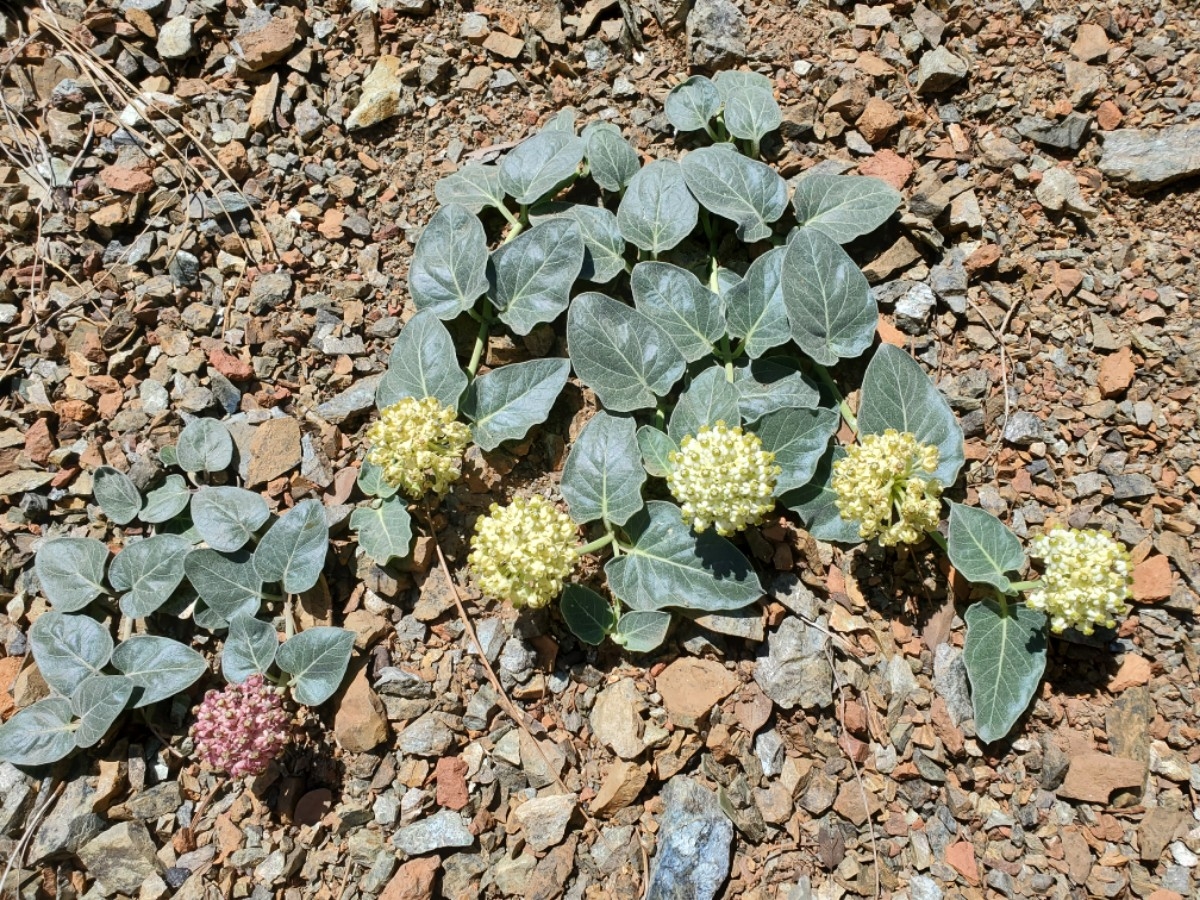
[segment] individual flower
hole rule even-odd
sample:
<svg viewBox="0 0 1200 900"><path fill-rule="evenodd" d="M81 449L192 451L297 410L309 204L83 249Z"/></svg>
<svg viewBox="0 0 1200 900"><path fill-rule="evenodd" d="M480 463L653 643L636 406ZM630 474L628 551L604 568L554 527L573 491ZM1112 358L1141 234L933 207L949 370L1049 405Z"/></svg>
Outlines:
<svg viewBox="0 0 1200 900"><path fill-rule="evenodd" d="M1129 608L1125 602L1131 595L1132 565L1128 550L1107 531L1060 527L1053 527L1030 541L1029 554L1042 561L1043 572L1040 584L1026 595L1026 604L1049 615L1051 630L1058 634L1070 626L1089 636L1097 624L1110 628L1115 626L1115 616L1127 614Z"/></svg>
<svg viewBox="0 0 1200 900"><path fill-rule="evenodd" d="M669 458L673 468L667 476L667 484L673 496L681 503L683 518L699 533L713 526L719 534L727 536L759 522L775 505L776 480L781 470L774 462L774 454L765 450L759 437L738 427L729 428L721 421L712 426L703 426L696 435L683 437L679 451L673 451Z"/></svg>
<svg viewBox="0 0 1200 900"><path fill-rule="evenodd" d="M541 497L535 496L528 499L517 498L504 508L493 502L488 513L477 520L468 562L484 594L510 602L514 607L542 608L559 594L578 557L575 526L568 516Z"/></svg>
<svg viewBox="0 0 1200 900"><path fill-rule="evenodd" d="M460 476L460 459L470 439L470 428L457 420L455 411L430 397L420 399L407 397L382 410L379 419L367 430L366 439L371 446L366 458L382 470L384 480L413 499L419 499L429 490L442 495Z"/></svg>
<svg viewBox="0 0 1200 900"><path fill-rule="evenodd" d="M888 428L883 434L862 435L859 443L847 447L847 456L834 463L831 486L835 496L835 504L842 518L858 522L860 535L864 540L876 537L883 546L893 546L900 543L918 543L927 532L936 528L939 520L942 484L929 476L938 468L939 456L936 446L920 443L913 434Z"/></svg>
<svg viewBox="0 0 1200 900"><path fill-rule="evenodd" d="M286 746L291 737L290 716L285 708L282 689L267 684L261 674L254 674L240 684L226 686L223 690L209 690L195 712L196 720L191 729L196 754L203 765L217 771L223 771L233 778L261 774Z"/></svg>

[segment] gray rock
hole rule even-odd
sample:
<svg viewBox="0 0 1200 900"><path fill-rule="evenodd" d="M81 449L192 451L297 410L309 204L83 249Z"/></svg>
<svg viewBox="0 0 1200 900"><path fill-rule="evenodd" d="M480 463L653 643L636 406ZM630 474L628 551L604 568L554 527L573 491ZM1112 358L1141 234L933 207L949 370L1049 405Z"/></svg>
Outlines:
<svg viewBox="0 0 1200 900"><path fill-rule="evenodd" d="M312 138L323 128L325 120L321 113L310 100L306 100L297 105L294 116L294 121L297 132L301 138L306 140Z"/></svg>
<svg viewBox="0 0 1200 900"><path fill-rule="evenodd" d="M397 748L404 753L426 757L439 757L445 753L454 742L454 734L435 713L426 713L403 729L397 741Z"/></svg>
<svg viewBox="0 0 1200 900"><path fill-rule="evenodd" d="M182 59L192 54L195 50L195 44L193 32L193 20L182 16L171 19L163 25L159 31L156 49L160 57L168 59Z"/></svg>
<svg viewBox="0 0 1200 900"><path fill-rule="evenodd" d="M1091 206L1084 200L1080 186L1072 173L1064 168L1056 166L1043 172L1041 181L1034 190L1035 197L1042 206L1052 211L1072 213L1087 218L1095 218L1098 214L1098 210Z"/></svg>
<svg viewBox="0 0 1200 900"><path fill-rule="evenodd" d="M20 831L35 799L32 780L15 767L8 763L0 763L0 836L14 835Z"/></svg>
<svg viewBox="0 0 1200 900"><path fill-rule="evenodd" d="M138 892L143 882L154 876L161 876L164 870L157 856L157 849L146 826L139 822L125 822L108 829L79 848L78 855L90 875L103 887L105 896L120 893L133 896Z"/></svg>
<svg viewBox="0 0 1200 900"><path fill-rule="evenodd" d="M252 313L259 314L275 308L286 302L291 295L293 286L292 276L283 272L261 275L254 280L250 288L249 299Z"/></svg>
<svg viewBox="0 0 1200 900"><path fill-rule="evenodd" d="M799 706L804 709L824 707L832 703L832 671L825 650L828 626L824 616L816 620L817 628L810 627L797 617L789 617L783 621L778 630L768 638L768 648L760 653L754 675L755 680L766 694L781 708L790 709Z"/></svg>
<svg viewBox="0 0 1200 900"><path fill-rule="evenodd" d="M634 759L642 753L645 747L643 740L644 723L640 714L645 703L632 679L624 678L605 688L596 698L589 717L590 726L598 741L623 759Z"/></svg>
<svg viewBox="0 0 1200 900"><path fill-rule="evenodd" d="M179 250L174 256L168 266L168 271L175 286L180 287L189 287L197 284L200 268L199 259L193 254L187 251Z"/></svg>
<svg viewBox="0 0 1200 900"><path fill-rule="evenodd" d="M923 55L918 66L917 91L921 94L935 94L948 90L967 76L968 67L966 62L944 47L939 46Z"/></svg>
<svg viewBox="0 0 1200 900"><path fill-rule="evenodd" d="M943 900L943 890L933 878L923 875L913 875L909 882L909 893L911 900Z"/></svg>
<svg viewBox="0 0 1200 900"><path fill-rule="evenodd" d="M145 821L153 820L162 816L175 813L183 801L178 781L162 783L140 792L130 799L125 805L129 813L133 818Z"/></svg>
<svg viewBox="0 0 1200 900"><path fill-rule="evenodd" d="M373 408L375 404L375 393L383 374L365 377L359 380L351 387L317 407L317 414L323 419L331 424L338 425Z"/></svg>
<svg viewBox="0 0 1200 900"><path fill-rule="evenodd" d="M1142 498L1152 496L1156 493L1153 480L1146 475L1138 473L1130 474L1113 474L1109 478L1113 488L1114 499L1119 500Z"/></svg>
<svg viewBox="0 0 1200 900"><path fill-rule="evenodd" d="M1005 426L1003 436L1004 440L1017 446L1027 446L1043 438L1042 424L1039 418L1031 412L1021 410L1012 414Z"/></svg>
<svg viewBox="0 0 1200 900"><path fill-rule="evenodd" d="M77 853L78 849L104 830L106 820L93 812L94 789L90 786L87 779L78 778L69 782L50 813L39 827L32 843L28 859L33 864L58 856Z"/></svg>
<svg viewBox="0 0 1200 900"><path fill-rule="evenodd" d="M941 261L931 269L928 281L930 287L952 312L958 315L966 314L968 305L967 300L968 276L964 264L964 255L960 249L955 248L945 255Z"/></svg>
<svg viewBox="0 0 1200 900"><path fill-rule="evenodd" d="M516 809L513 816L522 827L526 841L533 850L541 852L557 845L563 840L567 826L578 805L578 797L574 794L568 794L533 798Z"/></svg>
<svg viewBox="0 0 1200 900"><path fill-rule="evenodd" d="M1091 116L1073 112L1062 120L1054 122L1039 116L1026 117L1017 122L1015 127L1019 134L1041 145L1066 150L1078 150L1083 144L1091 123Z"/></svg>
<svg viewBox="0 0 1200 900"><path fill-rule="evenodd" d="M476 629L476 633L487 660L494 664L497 660L507 641L507 635L502 620L498 618L487 618L478 622Z"/></svg>
<svg viewBox="0 0 1200 900"><path fill-rule="evenodd" d="M924 333L927 329L930 315L936 304L936 297L933 290L928 285L913 281L907 289L895 302L894 319L896 327L909 334L917 335Z"/></svg>
<svg viewBox="0 0 1200 900"><path fill-rule="evenodd" d="M519 637L512 637L506 641L499 658L499 665L502 671L510 674L521 680L528 676L536 662L537 656L536 651Z"/></svg>
<svg viewBox="0 0 1200 900"><path fill-rule="evenodd" d="M432 697L432 687L419 676L413 673L393 667L386 667L379 671L379 677L375 687L379 694L401 697L408 699L426 699Z"/></svg>
<svg viewBox="0 0 1200 900"><path fill-rule="evenodd" d="M940 644L934 655L934 673L932 681L933 690L944 700L951 718L956 725L974 718L974 714L970 699L970 693L965 664L962 658L962 651L948 644Z"/></svg>
<svg viewBox="0 0 1200 900"><path fill-rule="evenodd" d="M777 776L782 770L786 755L786 745L776 729L773 728L762 732L756 737L754 744L754 752L761 766L763 776L769 778Z"/></svg>
<svg viewBox="0 0 1200 900"><path fill-rule="evenodd" d="M686 776L676 776L669 781L663 791L664 811L660 822L659 841L647 891L647 900L676 900L681 897L690 900L711 900L717 895L728 876L730 868L730 849L733 836L733 825L722 811L717 796Z"/></svg>
<svg viewBox="0 0 1200 900"><path fill-rule="evenodd" d="M1132 187L1146 189L1160 187L1178 180L1200 174L1200 122L1168 127L1160 130L1122 129L1103 134L1104 144L1098 168L1107 176L1125 181Z"/></svg>
<svg viewBox="0 0 1200 900"><path fill-rule="evenodd" d="M393 837L393 842L398 849L410 856L420 856L447 848L473 846L474 838L461 814L448 810L443 810L432 816L398 830Z"/></svg>
<svg viewBox="0 0 1200 900"><path fill-rule="evenodd" d="M714 70L729 68L740 64L746 59L749 28L745 15L729 0L697 0L686 18L686 29L689 41L689 51L692 64L700 68Z"/></svg>

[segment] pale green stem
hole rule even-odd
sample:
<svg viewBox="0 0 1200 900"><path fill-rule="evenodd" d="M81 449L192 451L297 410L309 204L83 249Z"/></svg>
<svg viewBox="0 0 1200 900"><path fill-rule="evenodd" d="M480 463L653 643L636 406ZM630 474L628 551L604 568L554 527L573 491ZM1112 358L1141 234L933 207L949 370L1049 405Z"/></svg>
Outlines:
<svg viewBox="0 0 1200 900"><path fill-rule="evenodd" d="M578 551L579 555L583 555L593 553L611 544L615 539L615 534L610 531L603 536L580 547Z"/></svg>
<svg viewBox="0 0 1200 900"><path fill-rule="evenodd" d="M470 360L466 369L469 380L474 378L482 361L483 353L487 343L489 327L489 319L485 316L481 316L475 342Z"/></svg>
<svg viewBox="0 0 1200 900"><path fill-rule="evenodd" d="M944 552L948 552L948 546L946 540L939 531L931 530L926 533L930 540L941 548Z"/></svg>
<svg viewBox="0 0 1200 900"><path fill-rule="evenodd" d="M842 417L856 437L859 432L857 419L826 367L814 363L814 371L818 378L833 394L838 403Z"/></svg>
<svg viewBox="0 0 1200 900"><path fill-rule="evenodd" d="M1043 582L1039 580L1030 581L1010 582L1010 589L1013 593L1032 590L1043 587Z"/></svg>

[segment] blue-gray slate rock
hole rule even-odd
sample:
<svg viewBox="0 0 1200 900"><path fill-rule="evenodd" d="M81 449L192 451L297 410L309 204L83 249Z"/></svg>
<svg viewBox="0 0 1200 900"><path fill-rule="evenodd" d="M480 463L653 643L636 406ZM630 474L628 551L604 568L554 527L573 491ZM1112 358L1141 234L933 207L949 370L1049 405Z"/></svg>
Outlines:
<svg viewBox="0 0 1200 900"><path fill-rule="evenodd" d="M728 877L731 863L732 824L722 811L716 795L691 779L682 775L671 778L664 790L664 812L660 823L659 844L647 893L647 900L712 900L719 892Z"/></svg>
<svg viewBox="0 0 1200 900"><path fill-rule="evenodd" d="M1131 187L1137 189L1151 189L1200 174L1200 122L1158 129L1122 129L1103 134L1104 145L1099 167L1106 176L1123 180Z"/></svg>

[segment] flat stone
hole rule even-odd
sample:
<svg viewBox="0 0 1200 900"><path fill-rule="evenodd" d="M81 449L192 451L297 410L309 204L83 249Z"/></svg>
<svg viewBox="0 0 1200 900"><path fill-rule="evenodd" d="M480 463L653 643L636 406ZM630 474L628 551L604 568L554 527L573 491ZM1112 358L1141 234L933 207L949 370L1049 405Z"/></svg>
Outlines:
<svg viewBox="0 0 1200 900"><path fill-rule="evenodd" d="M255 429L249 447L249 459L247 471L247 486L251 488L265 484L297 467L302 460L302 448L299 421L285 416L266 420Z"/></svg>
<svg viewBox="0 0 1200 900"><path fill-rule="evenodd" d="M108 893L136 894L144 882L154 876L161 876L164 868L157 855L157 849L145 824L138 822L124 822L110 828L95 837L79 848L78 855L91 877L95 878Z"/></svg>
<svg viewBox="0 0 1200 900"><path fill-rule="evenodd" d="M1112 693L1119 693L1130 688L1147 684L1152 676L1152 665L1145 657L1135 653L1126 653L1122 660L1120 667L1108 684L1108 690Z"/></svg>
<svg viewBox="0 0 1200 900"><path fill-rule="evenodd" d="M510 60L518 59L524 50L525 45L523 40L505 33L496 31L489 34L483 43L483 48L493 54L502 58Z"/></svg>
<svg viewBox="0 0 1200 900"><path fill-rule="evenodd" d="M176 780L158 784L137 793L124 804L127 813L134 818L143 821L153 821L163 816L175 813L183 802L180 786Z"/></svg>
<svg viewBox="0 0 1200 900"><path fill-rule="evenodd" d="M729 68L740 64L746 59L749 25L745 15L731 0L696 0L686 18L686 29L691 64L701 69L716 70Z"/></svg>
<svg viewBox="0 0 1200 900"><path fill-rule="evenodd" d="M168 59L182 59L192 54L196 50L193 32L193 20L186 17L181 16L169 20L159 30L156 49L160 57Z"/></svg>
<svg viewBox="0 0 1200 900"><path fill-rule="evenodd" d="M917 87L918 94L934 94L946 91L965 78L968 72L968 67L965 61L944 47L939 46L923 55L918 66Z"/></svg>
<svg viewBox="0 0 1200 900"><path fill-rule="evenodd" d="M461 810L469 803L469 789L466 778L469 768L468 763L459 757L445 756L439 759L436 766L436 801L438 805L448 809Z"/></svg>
<svg viewBox="0 0 1200 900"><path fill-rule="evenodd" d="M379 900L430 900L434 894L435 879L441 866L440 857L433 856L409 860L401 865L379 896Z"/></svg>
<svg viewBox="0 0 1200 900"><path fill-rule="evenodd" d="M50 813L38 827L31 845L28 860L32 864L63 855L76 854L81 846L99 835L105 828L105 819L93 812L97 794L86 778L78 778L69 781Z"/></svg>
<svg viewBox="0 0 1200 900"><path fill-rule="evenodd" d="M280 17L272 17L259 27L253 27L239 34L234 43L234 48L240 53L242 66L251 71L259 71L277 62L287 56L300 39L301 15L298 10L288 10L288 14Z"/></svg>
<svg viewBox="0 0 1200 900"><path fill-rule="evenodd" d="M559 844L564 838L567 826L578 804L578 796L574 794L568 794L533 798L514 810L513 816L522 829L527 843L537 852L541 852Z"/></svg>
<svg viewBox="0 0 1200 900"><path fill-rule="evenodd" d="M316 412L323 419L333 425L340 425L353 417L373 409L375 405L375 394L383 374L365 377L359 380L351 387L318 406Z"/></svg>
<svg viewBox="0 0 1200 900"><path fill-rule="evenodd" d="M642 739L644 724L640 711L645 704L632 679L625 678L608 686L597 695L589 719L591 729L597 740L622 759L633 759L641 755L645 747Z"/></svg>
<svg viewBox="0 0 1200 900"><path fill-rule="evenodd" d="M1110 44L1104 29L1098 25L1090 23L1086 23L1079 26L1076 33L1076 39L1070 47L1070 53L1083 63L1089 63L1104 60L1109 52Z"/></svg>
<svg viewBox="0 0 1200 900"><path fill-rule="evenodd" d="M402 104L403 87L400 74L404 64L400 58L392 55L383 55L377 61L363 83L359 101L346 120L345 124L348 131L367 128L407 111L406 104Z"/></svg>
<svg viewBox="0 0 1200 900"><path fill-rule="evenodd" d="M447 752L454 742L454 734L446 724L435 713L431 712L423 715L404 728L397 741L397 748L404 753L425 757L439 757Z"/></svg>
<svg viewBox="0 0 1200 900"><path fill-rule="evenodd" d="M1025 410L1020 410L1012 414L1008 420L1003 433L1004 440L1017 446L1027 446L1042 439L1043 429L1041 420L1034 414Z"/></svg>
<svg viewBox="0 0 1200 900"><path fill-rule="evenodd" d="M768 639L768 647L760 651L753 677L767 696L785 710L798 706L806 710L828 706L832 703L832 672L825 650L827 635L817 628L810 628L798 617L788 617ZM825 628L823 617L816 623Z"/></svg>
<svg viewBox="0 0 1200 900"><path fill-rule="evenodd" d="M1137 499L1154 496L1156 492L1154 482L1149 476L1139 473L1132 473L1128 474L1114 474L1109 476L1109 480L1113 488L1113 499L1122 500Z"/></svg>
<svg viewBox="0 0 1200 900"><path fill-rule="evenodd" d="M279 307L290 298L293 287L293 280L291 275L285 272L277 272L258 276L251 284L249 295L251 310L255 313L260 314Z"/></svg>
<svg viewBox="0 0 1200 900"><path fill-rule="evenodd" d="M882 803L871 791L861 788L856 778L842 783L833 805L834 811L851 823L860 828L882 808Z"/></svg>
<svg viewBox="0 0 1200 900"><path fill-rule="evenodd" d="M471 847L474 843L474 837L468 829L466 821L460 813L449 810L442 810L427 818L399 829L393 836L393 842L398 849L410 856L422 856L442 849L460 847Z"/></svg>
<svg viewBox="0 0 1200 900"><path fill-rule="evenodd" d="M1152 603L1167 599L1171 596L1174 585L1174 580L1168 556L1154 555L1149 557L1135 567L1133 574L1133 600L1142 603Z"/></svg>
<svg viewBox="0 0 1200 900"><path fill-rule="evenodd" d="M1054 167L1043 172L1041 180L1034 190L1035 197L1042 206L1053 211L1064 211L1088 218L1095 218L1100 212L1084 200L1079 184L1072 172L1060 167Z"/></svg>
<svg viewBox="0 0 1200 900"><path fill-rule="evenodd" d="M862 136L872 145L879 143L886 137L888 133L902 121L902 115L890 102L878 97L872 97L867 102L855 124Z"/></svg>
<svg viewBox="0 0 1200 900"><path fill-rule="evenodd" d="M1073 112L1061 120L1056 122L1037 116L1026 117L1018 121L1015 127L1019 134L1041 145L1064 150L1078 150L1083 144L1091 123L1091 116Z"/></svg>
<svg viewBox="0 0 1200 900"><path fill-rule="evenodd" d="M360 666L338 699L334 719L334 735L340 746L351 753L365 753L372 750L387 739L389 731L383 704L372 689L367 678L366 666Z"/></svg>
<svg viewBox="0 0 1200 900"><path fill-rule="evenodd" d="M634 763L620 761L610 766L605 774L600 788L590 804L592 814L596 816L608 816L630 805L642 791L648 779L648 772L642 767Z"/></svg>
<svg viewBox="0 0 1200 900"><path fill-rule="evenodd" d="M1100 363L1098 375L1098 385L1102 397L1109 398L1118 396L1126 391L1132 385L1136 372L1136 366L1132 357L1132 350L1128 347L1123 347L1115 353L1103 357Z"/></svg>
<svg viewBox="0 0 1200 900"><path fill-rule="evenodd" d="M1171 126L1160 130L1140 129L1121 129L1105 133L1103 150L1099 163L1100 171L1109 177L1123 180L1132 187L1146 189L1159 187L1200 173L1200 123Z"/></svg>
<svg viewBox="0 0 1200 900"><path fill-rule="evenodd" d="M1144 785L1147 772L1144 762L1095 752L1071 756L1066 778L1058 792L1060 798L1107 805L1113 792L1119 790L1130 790L1140 792Z"/></svg>
<svg viewBox="0 0 1200 900"><path fill-rule="evenodd" d="M730 870L730 850L733 837L733 825L722 810L716 795L686 776L676 776L668 782L662 793L664 807L658 834L658 850L655 856L646 895L647 900L713 900L724 885Z"/></svg>
<svg viewBox="0 0 1200 900"><path fill-rule="evenodd" d="M737 678L716 661L683 657L673 662L656 677L655 684L670 718L679 727L696 730L705 722L712 708L736 689L739 683Z"/></svg>
<svg viewBox="0 0 1200 900"><path fill-rule="evenodd" d="M936 297L931 287L921 282L909 282L906 291L896 299L894 310L894 322L897 328L908 334L916 335L925 332L928 326L930 316L936 304Z"/></svg>

